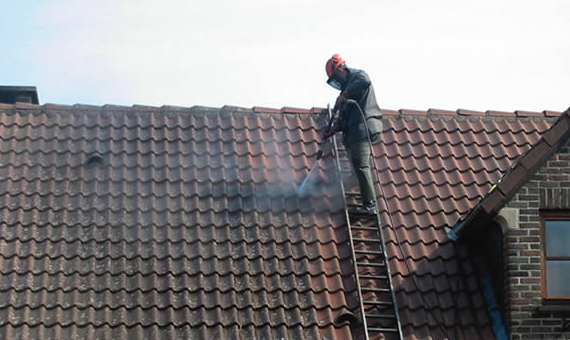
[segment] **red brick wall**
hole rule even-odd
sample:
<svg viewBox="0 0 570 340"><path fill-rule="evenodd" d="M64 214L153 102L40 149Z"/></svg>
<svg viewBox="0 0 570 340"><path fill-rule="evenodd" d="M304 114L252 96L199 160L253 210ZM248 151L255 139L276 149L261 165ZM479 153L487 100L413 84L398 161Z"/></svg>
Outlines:
<svg viewBox="0 0 570 340"><path fill-rule="evenodd" d="M570 212L570 144L568 143L550 158L508 204L507 207L519 209L519 221L518 229L510 225L506 234L507 268L507 276L506 280L509 304L508 314L512 340L525 339L570 339L570 332L561 332L562 320L560 316L550 315L546 317L536 315L535 308L542 305L541 290L541 238L539 209L566 209Z"/></svg>

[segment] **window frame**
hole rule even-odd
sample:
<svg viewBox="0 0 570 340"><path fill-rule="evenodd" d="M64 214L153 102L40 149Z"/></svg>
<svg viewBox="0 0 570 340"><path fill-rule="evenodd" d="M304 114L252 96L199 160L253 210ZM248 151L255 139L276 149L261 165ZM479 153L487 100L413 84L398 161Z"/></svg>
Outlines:
<svg viewBox="0 0 570 340"><path fill-rule="evenodd" d="M541 296L544 302L561 302L570 303L570 296L562 297L549 297L547 290L547 262L559 260L562 261L570 261L570 256L566 257L547 257L546 252L546 221L570 221L570 211L540 211L540 248L541 270Z"/></svg>

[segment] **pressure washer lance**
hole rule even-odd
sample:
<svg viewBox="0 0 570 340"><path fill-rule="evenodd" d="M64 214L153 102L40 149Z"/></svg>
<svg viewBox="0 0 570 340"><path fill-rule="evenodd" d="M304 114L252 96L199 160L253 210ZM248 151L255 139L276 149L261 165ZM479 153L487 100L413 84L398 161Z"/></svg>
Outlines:
<svg viewBox="0 0 570 340"><path fill-rule="evenodd" d="M325 130L325 132L329 132L330 129L334 120L334 117L331 112L330 105L327 105L327 108L329 113L330 119ZM326 143L327 138L323 138L320 143L319 150L317 153L317 160L321 159L323 155L323 148L325 141Z"/></svg>
<svg viewBox="0 0 570 340"><path fill-rule="evenodd" d="M312 173L316 168L319 160L323 157L323 148L325 141L326 143L326 138L321 140L317 154L316 160L312 167L300 186L295 185L296 191L299 197L305 197L308 195L307 186L308 180ZM328 109L330 118L325 131L328 132L331 128L334 117L331 113L330 106L328 104Z"/></svg>

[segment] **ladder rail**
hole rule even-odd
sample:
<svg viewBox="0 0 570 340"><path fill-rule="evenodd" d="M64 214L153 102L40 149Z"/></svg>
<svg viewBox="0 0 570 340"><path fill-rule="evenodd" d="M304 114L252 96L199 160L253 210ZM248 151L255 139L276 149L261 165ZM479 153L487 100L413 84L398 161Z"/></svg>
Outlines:
<svg viewBox="0 0 570 340"><path fill-rule="evenodd" d="M347 208L347 201L345 193L346 193L342 177L342 172L339 153L338 144L335 136L332 136L333 146L335 158L334 159L336 164L341 190L344 205L345 219L347 223L349 239L349 243L351 251L351 256L352 268L354 272L360 313L365 336L365 340L370 340L369 333L368 324L365 312L361 285L358 270L356 255L354 251L354 243L352 235L351 224ZM329 103L328 108L328 119L333 119Z"/></svg>
<svg viewBox="0 0 570 340"><path fill-rule="evenodd" d="M379 236L382 242L382 250L386 264L387 273L393 304L393 306L397 320L397 326L399 337L403 340L403 334L401 326L401 321L395 292L388 258L386 250L384 234L380 217L380 210L377 208L376 216L378 223L377 222ZM358 102L353 100L351 104L356 105L364 123L366 131L367 139L370 148L369 161L371 157L374 175L381 190L382 197L385 203L385 208L391 222L391 226L395 235L396 231L396 227L392 222L392 218L388 204L388 201L384 191L383 185L380 179L379 171L377 165L376 160L374 156L373 147L370 136L368 132L369 130L366 118ZM374 197L377 197L376 193Z"/></svg>
<svg viewBox="0 0 570 340"><path fill-rule="evenodd" d="M376 222L378 236L382 245L381 249L382 255L385 261L386 267L386 275L389 283L390 291L396 318L397 326L399 337L403 340L403 332L401 326L401 321L394 287L392 277L389 261L388 255L386 251L386 244L383 227L380 217L380 209L377 209L376 217L377 223ZM385 203L386 207L386 213L390 214L387 200L385 196L379 176L378 171L377 163L376 163L372 149L372 145L371 144L370 158L372 158L373 171L378 184L381 188L381 193ZM396 233L395 226L392 226L394 233Z"/></svg>
<svg viewBox="0 0 570 340"><path fill-rule="evenodd" d="M401 326L401 321L394 287L392 277L391 271L389 263L389 259L386 250L386 245L381 222L379 216L379 211L377 212L378 226L378 233L383 246L382 247L383 256L385 260L386 268L386 275L389 283L390 291L391 295L396 318L397 328L399 336L403 340L403 334ZM377 172L376 167L374 167L374 171Z"/></svg>
<svg viewBox="0 0 570 340"><path fill-rule="evenodd" d="M393 332L398 334L399 339L403 340L403 335L400 316L389 263L386 248L384 233L380 217L380 212L378 208L375 217L377 230L375 231L378 235L380 242L368 241L358 238L354 238L350 217L348 210L349 205L347 200L347 196L343 181L339 150L336 138L333 137L333 141L335 157L344 205L349 237L349 242L351 249L351 256L358 294L360 312L366 340L370 340L370 333L375 333L383 330ZM357 261L354 243L355 239L369 243L379 243L382 249L380 250L384 261L387 281L390 288L391 304L396 321L396 328L389 328L373 326L368 325L366 310L365 305L375 304L369 302L365 302L363 296L363 290L360 282L361 276L358 269L359 265ZM372 144L369 136L367 136L370 149L369 158L372 158L373 171L376 179L381 188L381 192L385 202L387 214L390 214L387 200L379 177L377 164L374 157ZM366 126L366 130L368 131L366 120L359 106L358 107ZM371 228L361 228L355 230L370 231ZM332 116L329 104L328 109L329 118ZM367 279L369 275L363 275L362 279ZM392 227L396 233L395 226ZM369 266L374 268L374 265Z"/></svg>

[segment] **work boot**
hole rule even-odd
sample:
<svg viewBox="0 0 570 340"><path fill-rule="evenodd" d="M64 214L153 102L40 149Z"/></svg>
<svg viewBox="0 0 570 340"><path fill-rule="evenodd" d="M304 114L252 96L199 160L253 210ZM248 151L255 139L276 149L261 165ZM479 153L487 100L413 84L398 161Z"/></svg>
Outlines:
<svg viewBox="0 0 570 340"><path fill-rule="evenodd" d="M368 215L375 215L379 212L378 211L375 200L371 200L363 205L362 207L351 211L352 213Z"/></svg>

